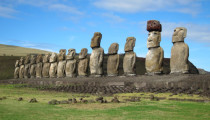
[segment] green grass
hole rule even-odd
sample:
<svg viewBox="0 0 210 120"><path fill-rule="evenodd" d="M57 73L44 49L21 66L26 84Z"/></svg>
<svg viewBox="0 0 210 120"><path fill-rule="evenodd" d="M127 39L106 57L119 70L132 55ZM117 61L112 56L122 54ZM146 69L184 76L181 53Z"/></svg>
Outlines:
<svg viewBox="0 0 210 120"><path fill-rule="evenodd" d="M12 85L0 85L0 97L6 96L8 99L0 100L0 120L41 120L39 119L46 120L59 120L88 119L103 119L108 120L112 119L121 120L134 119L161 120L165 119L172 120L204 120L210 119L210 103L185 102L164 100L158 101L151 101L147 99L143 99L139 102L134 102L112 103L103 104L97 103L87 103L67 104L53 105L49 105L48 102L53 99L62 100L66 100L69 98L74 98L78 99L82 96L88 96L84 99L95 99L97 96L86 94L77 94L58 92L40 91L33 88L19 88ZM116 94L122 102L124 98L128 98L132 96L148 96L152 93L144 93L144 95L140 95L140 93L130 93L126 94ZM28 103L29 99L35 97L38 101L38 103ZM164 94L160 94L154 96L162 97L167 96L171 93ZM113 96L108 96L104 98L110 101ZM23 97L24 101L17 101L18 97ZM200 98L197 96L192 96L198 99L207 99L205 98ZM184 95L180 97L189 97Z"/></svg>

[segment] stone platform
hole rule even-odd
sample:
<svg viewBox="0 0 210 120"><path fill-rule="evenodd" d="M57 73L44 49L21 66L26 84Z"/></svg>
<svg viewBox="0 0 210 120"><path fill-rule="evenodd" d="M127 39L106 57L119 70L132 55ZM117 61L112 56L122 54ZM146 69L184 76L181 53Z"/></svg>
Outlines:
<svg viewBox="0 0 210 120"><path fill-rule="evenodd" d="M165 75L149 76L143 75L132 77L119 76L115 77L107 77L95 78L91 77L81 78L57 78L27 79L18 79L0 80L0 84L25 84L32 87L43 88L41 89L51 90L71 92L82 93L94 93L101 92L105 94L121 93L126 92L142 92L140 91L147 92L169 92L184 93L191 94L195 93L200 94L206 93L208 97L210 93L210 75L193 75L187 74L185 75Z"/></svg>

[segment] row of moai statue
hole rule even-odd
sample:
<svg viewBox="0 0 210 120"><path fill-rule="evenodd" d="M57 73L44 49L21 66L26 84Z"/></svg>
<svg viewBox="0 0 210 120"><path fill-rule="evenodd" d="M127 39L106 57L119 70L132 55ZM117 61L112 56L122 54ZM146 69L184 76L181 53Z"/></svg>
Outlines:
<svg viewBox="0 0 210 120"><path fill-rule="evenodd" d="M66 56L66 49L61 49L58 55L55 53L35 56L36 55L26 56L24 60L22 56L20 60L16 61L15 67L14 78L49 78L53 78L74 77L78 76L80 77L84 77L88 76L88 68L90 68L90 76L97 77L101 77L103 74L103 70L104 50L100 46L102 35L100 32L95 32L91 40L91 44L92 52L90 56L90 61L87 57L88 50L84 47L79 54L79 61L75 60L76 49L69 49ZM147 31L149 32L147 42L148 54L147 52L145 64L146 68L146 74L150 75L161 74L163 73L163 65L164 53L163 48L160 47L162 26L159 21L155 20L151 20L147 22ZM188 61L189 53L189 49L188 45L184 43L184 39L187 33L187 29L183 27L177 27L174 31L172 39L173 46L171 50L171 55L170 64L171 74L176 73L189 73L189 66ZM136 54L133 50L135 46L136 37L128 37L124 48L125 54L123 61L123 70L125 76L136 76L135 72ZM112 43L109 48L108 53L109 54L107 62L107 76L117 76L119 73L119 65L120 57L118 53L119 45L118 43Z"/></svg>

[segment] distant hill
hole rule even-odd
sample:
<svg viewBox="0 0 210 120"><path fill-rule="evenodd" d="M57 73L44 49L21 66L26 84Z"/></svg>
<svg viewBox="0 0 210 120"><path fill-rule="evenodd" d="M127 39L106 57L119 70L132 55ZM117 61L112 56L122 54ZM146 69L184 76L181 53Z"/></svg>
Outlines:
<svg viewBox="0 0 210 120"><path fill-rule="evenodd" d="M0 44L0 56L26 56L28 54L42 54L47 53L50 51L38 50L40 49L27 48L16 46L8 45Z"/></svg>

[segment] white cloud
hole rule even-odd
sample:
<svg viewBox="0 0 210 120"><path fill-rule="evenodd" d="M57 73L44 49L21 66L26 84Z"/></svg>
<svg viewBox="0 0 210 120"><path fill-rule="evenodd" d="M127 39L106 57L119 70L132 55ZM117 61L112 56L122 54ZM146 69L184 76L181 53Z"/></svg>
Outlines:
<svg viewBox="0 0 210 120"><path fill-rule="evenodd" d="M82 15L84 13L82 12L81 12L75 8L73 7L62 4L51 4L53 5L50 5L47 7L51 10L59 11L62 12L71 13L79 15Z"/></svg>
<svg viewBox="0 0 210 120"><path fill-rule="evenodd" d="M118 22L116 23L122 22L125 20L119 16L115 15L112 13L101 13L103 14L99 14L103 17L108 18L110 22Z"/></svg>
<svg viewBox="0 0 210 120"><path fill-rule="evenodd" d="M164 11L177 12L190 14L194 15L198 13L200 9L200 5L201 6L199 2L201 0L119 0L98 0L93 3L96 7L101 8L103 8L112 11L122 12L133 13L145 11Z"/></svg>
<svg viewBox="0 0 210 120"><path fill-rule="evenodd" d="M13 9L14 8L0 6L0 15L1 17L10 18L15 18L14 15L14 14L18 12L17 10Z"/></svg>

